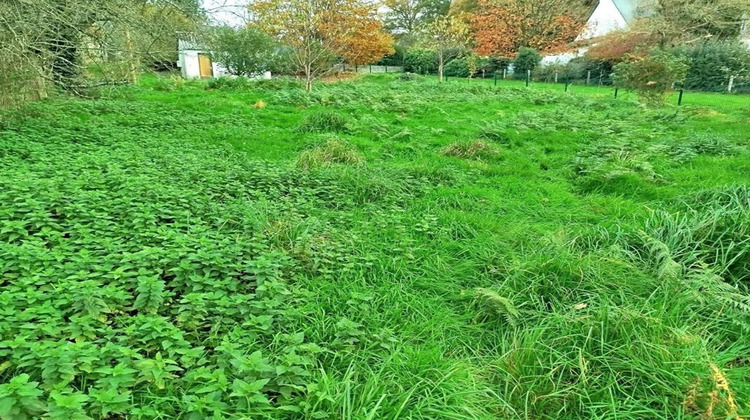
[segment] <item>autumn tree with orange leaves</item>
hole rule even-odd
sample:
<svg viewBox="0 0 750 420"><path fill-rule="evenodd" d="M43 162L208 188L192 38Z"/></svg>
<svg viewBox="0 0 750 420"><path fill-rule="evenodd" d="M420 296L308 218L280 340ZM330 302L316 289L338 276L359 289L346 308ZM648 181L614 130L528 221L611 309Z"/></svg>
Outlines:
<svg viewBox="0 0 750 420"><path fill-rule="evenodd" d="M292 63L298 73L304 76L306 90L311 90L313 81L331 72L334 64L342 62L354 65L367 64L393 52L393 38L383 30L375 5L365 0L255 0L247 6L252 18L257 25L289 49Z"/></svg>
<svg viewBox="0 0 750 420"><path fill-rule="evenodd" d="M555 53L565 51L580 33L585 23L583 3L566 0L480 0L478 8L471 21L475 39L477 53L486 56L514 56L522 46L533 48L543 53Z"/></svg>

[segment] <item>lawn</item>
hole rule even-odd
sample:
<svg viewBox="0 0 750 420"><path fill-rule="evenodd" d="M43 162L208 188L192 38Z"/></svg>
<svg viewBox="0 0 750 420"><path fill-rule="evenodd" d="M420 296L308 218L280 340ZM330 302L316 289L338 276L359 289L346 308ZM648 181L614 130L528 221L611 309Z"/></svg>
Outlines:
<svg viewBox="0 0 750 420"><path fill-rule="evenodd" d="M5 419L467 419L566 419L739 418L750 413L750 97L688 92L683 106L643 107L626 91L615 100L609 88L534 84L451 79L442 84L431 78L375 75L336 83L320 83L308 95L294 81L187 81L150 77L137 87L121 87L96 100L56 98L2 114L0 133L0 418Z"/></svg>

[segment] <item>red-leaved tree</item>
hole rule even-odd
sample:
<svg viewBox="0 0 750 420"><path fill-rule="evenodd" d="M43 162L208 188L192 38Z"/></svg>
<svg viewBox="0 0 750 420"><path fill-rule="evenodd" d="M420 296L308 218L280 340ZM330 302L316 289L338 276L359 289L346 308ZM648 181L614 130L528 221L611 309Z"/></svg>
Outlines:
<svg viewBox="0 0 750 420"><path fill-rule="evenodd" d="M565 51L570 43L579 35L584 25L580 8L571 4L578 4L565 0L480 0L480 4L471 21L477 53L486 56L511 56L516 54L521 47L531 47L543 53L553 53Z"/></svg>

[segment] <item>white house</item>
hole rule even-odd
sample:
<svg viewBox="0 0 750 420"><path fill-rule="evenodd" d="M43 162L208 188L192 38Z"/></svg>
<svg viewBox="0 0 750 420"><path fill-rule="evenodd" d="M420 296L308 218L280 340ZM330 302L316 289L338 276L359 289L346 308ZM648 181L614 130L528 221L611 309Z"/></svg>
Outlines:
<svg viewBox="0 0 750 420"><path fill-rule="evenodd" d="M606 35L614 31L627 28L634 20L648 15L648 0L599 0L597 4L592 11L581 34L576 38L576 42L583 43ZM564 64L575 58L583 55L589 49L586 45L574 51L543 57L543 64ZM740 40L750 47L750 25L745 17L741 30Z"/></svg>
<svg viewBox="0 0 750 420"><path fill-rule="evenodd" d="M576 39L577 42L582 42L600 37L617 30L625 28L637 18L643 15L642 4L644 0L599 0L598 4L594 7L581 34ZM561 54L546 56L542 59L544 64L551 64L553 63L564 64L576 57L582 56L589 48L584 46L574 51Z"/></svg>
<svg viewBox="0 0 750 420"><path fill-rule="evenodd" d="M181 70L182 77L190 79L220 77L229 74L224 67L217 63L212 61L210 51L201 45L192 34L180 34L178 40L178 60L177 65Z"/></svg>

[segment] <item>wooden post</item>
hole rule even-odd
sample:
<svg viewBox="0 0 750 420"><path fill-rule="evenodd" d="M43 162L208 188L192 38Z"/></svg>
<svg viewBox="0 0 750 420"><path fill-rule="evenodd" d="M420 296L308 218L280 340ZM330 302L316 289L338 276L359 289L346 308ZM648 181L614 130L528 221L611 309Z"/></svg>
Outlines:
<svg viewBox="0 0 750 420"><path fill-rule="evenodd" d="M554 79L554 83L558 83L558 74L556 71Z"/></svg>
<svg viewBox="0 0 750 420"><path fill-rule="evenodd" d="M531 74L531 70L527 70L526 85L527 88L529 85Z"/></svg>
<svg viewBox="0 0 750 420"><path fill-rule="evenodd" d="M569 74L566 74L565 91L566 92L568 92L569 82Z"/></svg>
<svg viewBox="0 0 750 420"><path fill-rule="evenodd" d="M614 93L614 99L617 99L618 96L618 92L619 90L616 86Z"/></svg>
<svg viewBox="0 0 750 420"><path fill-rule="evenodd" d="M586 85L589 85L590 83L591 73L590 69L587 74L587 78Z"/></svg>
<svg viewBox="0 0 750 420"><path fill-rule="evenodd" d="M504 68L503 71L503 80L505 80L507 76L507 68Z"/></svg>
<svg viewBox="0 0 750 420"><path fill-rule="evenodd" d="M497 86L497 77L498 73L496 70L494 73L494 86Z"/></svg>
<svg viewBox="0 0 750 420"><path fill-rule="evenodd" d="M681 106L682 104L683 99L684 89L680 89L678 100L678 106Z"/></svg>
<svg viewBox="0 0 750 420"><path fill-rule="evenodd" d="M734 85L735 76L733 75L731 75L729 80L728 89L728 93L732 93Z"/></svg>

